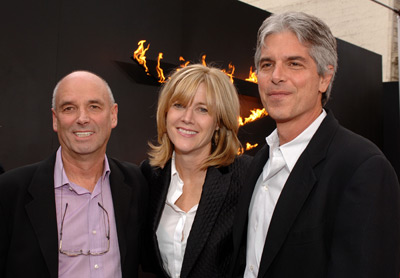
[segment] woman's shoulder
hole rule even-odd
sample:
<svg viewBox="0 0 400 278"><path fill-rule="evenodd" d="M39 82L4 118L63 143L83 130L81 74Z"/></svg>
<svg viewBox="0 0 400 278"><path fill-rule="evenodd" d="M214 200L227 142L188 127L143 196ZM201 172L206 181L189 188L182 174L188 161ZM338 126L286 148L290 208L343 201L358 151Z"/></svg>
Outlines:
<svg viewBox="0 0 400 278"><path fill-rule="evenodd" d="M139 166L142 173L147 179L149 179L154 176L157 175L161 168L152 166L150 163L149 159L146 159L142 161Z"/></svg>
<svg viewBox="0 0 400 278"><path fill-rule="evenodd" d="M253 157L249 155L243 154L238 156L237 156L232 164L233 167L244 167L248 168L251 163L253 159Z"/></svg>
<svg viewBox="0 0 400 278"><path fill-rule="evenodd" d="M146 159L141 162L139 167L142 172L142 173L146 178L148 180L152 180L160 176L161 175L163 175L166 170L169 169L170 165L170 161L162 168L158 166L152 166L150 163L149 159Z"/></svg>
<svg viewBox="0 0 400 278"><path fill-rule="evenodd" d="M240 155L235 158L232 164L231 164L227 167L228 171L226 172L232 173L233 176L243 176L246 174L249 167L252 161L253 157L248 155L246 155L242 154L244 155Z"/></svg>

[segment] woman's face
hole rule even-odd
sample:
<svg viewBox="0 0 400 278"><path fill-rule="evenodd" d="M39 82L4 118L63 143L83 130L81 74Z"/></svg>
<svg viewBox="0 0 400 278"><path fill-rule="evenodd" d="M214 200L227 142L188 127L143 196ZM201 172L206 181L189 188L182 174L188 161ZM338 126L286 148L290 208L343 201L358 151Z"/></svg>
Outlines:
<svg viewBox="0 0 400 278"><path fill-rule="evenodd" d="M211 142L214 131L218 128L215 114L211 115L207 106L206 91L207 89L205 84L201 82L191 103L186 106L178 102L172 104L167 113L166 122L167 132L170 139L174 145L176 154L198 155L206 157L211 153Z"/></svg>

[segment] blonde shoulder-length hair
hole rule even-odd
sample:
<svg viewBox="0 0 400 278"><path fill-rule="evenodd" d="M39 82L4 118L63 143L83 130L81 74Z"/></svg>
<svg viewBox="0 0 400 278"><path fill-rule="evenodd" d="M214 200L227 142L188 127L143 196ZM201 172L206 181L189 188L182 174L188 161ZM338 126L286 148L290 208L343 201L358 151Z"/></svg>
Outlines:
<svg viewBox="0 0 400 278"><path fill-rule="evenodd" d="M216 117L216 121L219 128L214 133L212 139L212 149L210 154L200 167L204 170L211 166L217 167L226 166L233 162L237 154L241 144L237 136L239 125L238 121L240 110L240 106L237 92L235 87L231 82L228 76L219 69L198 64L192 64L173 73L170 78L163 86L160 92L158 101L157 116L158 144L149 143L150 148L149 155L150 165L163 168L171 157L174 149L173 144L167 135L166 118L169 109L176 101L185 106L190 104L193 99L200 84L204 83L206 87L207 106L210 114Z"/></svg>

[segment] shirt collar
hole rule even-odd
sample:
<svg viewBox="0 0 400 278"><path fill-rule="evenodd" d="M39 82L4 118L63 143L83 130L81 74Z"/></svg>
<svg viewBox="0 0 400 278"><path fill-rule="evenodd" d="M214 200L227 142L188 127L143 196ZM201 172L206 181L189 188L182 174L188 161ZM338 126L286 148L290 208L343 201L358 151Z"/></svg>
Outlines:
<svg viewBox="0 0 400 278"><path fill-rule="evenodd" d="M175 163L175 151L173 151L171 161L171 177L178 175L179 177L179 172L178 174Z"/></svg>
<svg viewBox="0 0 400 278"><path fill-rule="evenodd" d="M276 148L279 148L290 171L293 169L298 159L318 129L323 120L327 114L324 109L321 114L316 118L312 124L311 124L301 133L293 140L283 145L279 146L279 137L276 128L266 139L267 144L270 146L270 156Z"/></svg>
<svg viewBox="0 0 400 278"><path fill-rule="evenodd" d="M176 168L175 159L175 150L172 155L171 164L171 178L170 185L168 189L168 192L166 202L171 205L174 205L175 203L183 193L183 181L182 181Z"/></svg>
<svg viewBox="0 0 400 278"><path fill-rule="evenodd" d="M59 188L65 185L72 185L72 184L69 180L65 172L63 165L61 151L61 146L60 146L57 151L56 155L56 159L54 171L54 188ZM108 179L111 172L107 156L105 154L104 164L104 168L102 176L103 182L107 177Z"/></svg>

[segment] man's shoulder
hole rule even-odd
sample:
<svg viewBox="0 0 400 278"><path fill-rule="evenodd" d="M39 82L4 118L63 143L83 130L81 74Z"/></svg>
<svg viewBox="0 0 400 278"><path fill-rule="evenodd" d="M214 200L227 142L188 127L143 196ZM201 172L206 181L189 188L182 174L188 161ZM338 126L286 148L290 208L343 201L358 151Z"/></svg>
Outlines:
<svg viewBox="0 0 400 278"><path fill-rule="evenodd" d="M348 129L340 124L334 116L332 112L328 110L328 114L321 125L318 129L315 135L319 138L310 141L316 144L327 144L330 150L340 154L340 153L348 155L356 155L358 154L364 156L379 155L383 155L383 154L377 145L368 139Z"/></svg>
<svg viewBox="0 0 400 278"><path fill-rule="evenodd" d="M357 153L368 155L383 155L382 151L379 148L375 143L368 139L340 125L339 127L336 138L335 138L340 145L336 148L342 148L344 152Z"/></svg>
<svg viewBox="0 0 400 278"><path fill-rule="evenodd" d="M132 179L141 181L145 179L139 167L135 164L130 162L118 160L118 159L108 157L109 165L110 163L111 172L111 176L113 175L113 171L120 171L124 177L124 179L128 179L126 180Z"/></svg>
<svg viewBox="0 0 400 278"><path fill-rule="evenodd" d="M119 168L123 170L137 170L138 168L139 167L135 164L127 161L122 161L118 159L112 157L108 157L109 162L112 163Z"/></svg>
<svg viewBox="0 0 400 278"><path fill-rule="evenodd" d="M394 171L392 166L386 157L378 146L370 140L340 125L327 147L327 151L325 156L326 162L332 165L340 165L341 169L345 169L349 172L355 171L364 165L370 164L374 166L377 172L379 170L377 169Z"/></svg>
<svg viewBox="0 0 400 278"><path fill-rule="evenodd" d="M22 182L25 180L30 181L32 177L36 172L43 162L44 161L40 161L32 164L26 165L16 168L7 171L1 175L0 176L0 184L2 184L6 182L16 182L20 181Z"/></svg>
<svg viewBox="0 0 400 278"><path fill-rule="evenodd" d="M48 175L52 176L53 172L45 170L48 161L44 160L36 163L27 165L12 169L0 175L0 195L6 198L17 195L22 194L27 191L32 182L36 176L41 175ZM41 173L39 169L44 169Z"/></svg>

